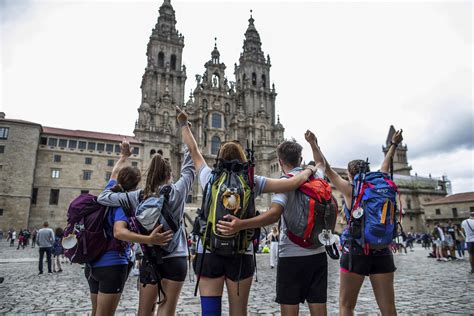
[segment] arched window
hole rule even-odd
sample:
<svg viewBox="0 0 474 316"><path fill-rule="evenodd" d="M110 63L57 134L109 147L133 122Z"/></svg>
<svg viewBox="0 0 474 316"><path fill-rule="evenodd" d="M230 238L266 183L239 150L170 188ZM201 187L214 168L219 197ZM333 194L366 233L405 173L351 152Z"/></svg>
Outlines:
<svg viewBox="0 0 474 316"><path fill-rule="evenodd" d="M213 136L211 140L211 154L216 155L217 155L219 150L220 144L221 142L219 137L217 136Z"/></svg>
<svg viewBox="0 0 474 316"><path fill-rule="evenodd" d="M219 88L220 84L220 78L218 74L216 73L215 72L212 76L212 87L214 87Z"/></svg>
<svg viewBox="0 0 474 316"><path fill-rule="evenodd" d="M217 113L212 113L211 119L212 118L211 126L214 128L222 128L222 118L221 114Z"/></svg>
<svg viewBox="0 0 474 316"><path fill-rule="evenodd" d="M159 52L158 57L158 67L164 67L164 54L163 52Z"/></svg>
<svg viewBox="0 0 474 316"><path fill-rule="evenodd" d="M255 86L257 85L257 76L255 72L253 73L252 74L252 85Z"/></svg>
<svg viewBox="0 0 474 316"><path fill-rule="evenodd" d="M150 151L150 158L152 158L156 153L157 152L153 149L151 150Z"/></svg>
<svg viewBox="0 0 474 316"><path fill-rule="evenodd" d="M170 66L171 70L176 70L176 55L171 55L170 62Z"/></svg>
<svg viewBox="0 0 474 316"><path fill-rule="evenodd" d="M266 130L265 126L262 125L261 128L260 133L260 137L262 140L266 139Z"/></svg>
<svg viewBox="0 0 474 316"><path fill-rule="evenodd" d="M263 73L261 77L262 83L261 82L262 86L262 87L266 88L266 77Z"/></svg>

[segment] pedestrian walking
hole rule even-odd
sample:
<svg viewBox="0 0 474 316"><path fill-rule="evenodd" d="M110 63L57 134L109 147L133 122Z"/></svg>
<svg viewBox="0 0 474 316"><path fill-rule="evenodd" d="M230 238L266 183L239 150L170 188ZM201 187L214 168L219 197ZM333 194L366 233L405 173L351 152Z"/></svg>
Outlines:
<svg viewBox="0 0 474 316"><path fill-rule="evenodd" d="M439 222L435 222L435 226L432 233L433 238L433 242L436 248L435 251L435 255L437 259L437 261L448 261L448 259L444 256L443 251L443 249L445 241L445 235L443 230L440 226Z"/></svg>
<svg viewBox="0 0 474 316"><path fill-rule="evenodd" d="M62 239L64 234L62 228L59 227L55 229L55 238L52 251L53 259L53 272L58 273L63 272L60 260L60 256L64 254L64 250L62 246Z"/></svg>
<svg viewBox="0 0 474 316"><path fill-rule="evenodd" d="M32 240L31 247L34 248L35 248L37 237L37 230L35 227L32 232Z"/></svg>
<svg viewBox="0 0 474 316"><path fill-rule="evenodd" d="M465 249L465 235L461 227L461 225L455 225L456 235L456 248L458 253L458 257L461 259L464 259Z"/></svg>
<svg viewBox="0 0 474 316"><path fill-rule="evenodd" d="M43 274L43 262L45 252L46 256L48 268L48 273L52 273L52 262L51 257L52 253L52 249L55 239L55 235L53 231L49 226L48 222L45 221L42 228L38 231L37 238L37 243L39 247L39 274Z"/></svg>
<svg viewBox="0 0 474 316"><path fill-rule="evenodd" d="M474 211L470 211L470 218L467 219L463 221L461 225L463 230L464 230L465 238L469 255L469 259L471 268L471 273L474 273Z"/></svg>
<svg viewBox="0 0 474 316"><path fill-rule="evenodd" d="M270 266L272 270L277 264L278 262L278 251L279 235L279 231L277 226L272 226L272 231L267 238L270 242Z"/></svg>

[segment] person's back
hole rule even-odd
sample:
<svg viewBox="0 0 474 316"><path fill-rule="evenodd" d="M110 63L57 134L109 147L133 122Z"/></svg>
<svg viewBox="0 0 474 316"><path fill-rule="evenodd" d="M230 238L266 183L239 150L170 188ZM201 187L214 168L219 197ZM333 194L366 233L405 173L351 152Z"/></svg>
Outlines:
<svg viewBox="0 0 474 316"><path fill-rule="evenodd" d="M36 241L39 247L42 248L52 247L54 243L54 233L52 229L48 227L43 227L38 231Z"/></svg>
<svg viewBox="0 0 474 316"><path fill-rule="evenodd" d="M470 212L470 218L467 219L462 222L461 226L464 231L465 235L465 241L467 245L467 249L469 254L469 258L471 269L471 273L474 273L474 212Z"/></svg>

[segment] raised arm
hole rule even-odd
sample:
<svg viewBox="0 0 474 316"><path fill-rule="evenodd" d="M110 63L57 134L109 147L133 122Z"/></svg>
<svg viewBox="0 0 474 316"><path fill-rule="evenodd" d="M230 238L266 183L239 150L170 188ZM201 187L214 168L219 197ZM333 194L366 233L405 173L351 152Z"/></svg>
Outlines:
<svg viewBox="0 0 474 316"><path fill-rule="evenodd" d="M383 172L388 173L390 168L390 163L395 153L397 147L401 142L403 139L402 132L404 131L401 129L395 133L392 137L391 143L388 151L381 166L380 171Z"/></svg>
<svg viewBox="0 0 474 316"><path fill-rule="evenodd" d="M324 174L326 171L326 164L322 154L318 145L317 139L314 133L309 130L307 130L305 134L305 138L308 143L310 144L312 150L313 156L313 160L314 158L316 168L320 169Z"/></svg>
<svg viewBox="0 0 474 316"><path fill-rule="evenodd" d="M251 229L255 228L262 227L275 223L279 220L282 213L284 209L281 205L276 203L272 203L270 207L267 211L263 213L258 216L248 219L242 220L232 215L227 215L223 217L227 220L220 220L216 226L222 234L227 235L232 235L242 230L247 229Z"/></svg>
<svg viewBox="0 0 474 316"><path fill-rule="evenodd" d="M343 194L344 199L347 206L351 206L352 204L352 184L348 181L342 178L337 172L333 170L331 166L323 154L321 153L323 158L325 162L326 170L326 175L330 181L336 188L339 191Z"/></svg>
<svg viewBox="0 0 474 316"><path fill-rule="evenodd" d="M277 193L281 193L295 190L301 185L308 180L308 178L316 172L317 168L313 166L307 166L306 169L294 176L289 178L275 179L270 178L266 178L266 181L262 191L262 193L268 193L272 192Z"/></svg>
<svg viewBox="0 0 474 316"><path fill-rule="evenodd" d="M131 155L130 146L129 142L128 142L124 140L121 144L121 152L119 160L116 162L113 168L111 175L110 180L116 180L118 176L119 171L124 167L127 165L128 161L127 162L128 159Z"/></svg>
<svg viewBox="0 0 474 316"><path fill-rule="evenodd" d="M177 119L181 129L183 141L188 148L195 166L196 170L200 170L203 166L207 165L198 147L195 139L191 131L188 120L188 115L182 110L176 106L177 115Z"/></svg>
<svg viewBox="0 0 474 316"><path fill-rule="evenodd" d="M184 160L181 169L181 173L180 177L174 185L175 190L172 191L172 194L177 194L177 198L170 198L174 201L180 202L187 197L189 191L190 191L196 175L195 170L191 156L187 146L185 146L184 151Z"/></svg>

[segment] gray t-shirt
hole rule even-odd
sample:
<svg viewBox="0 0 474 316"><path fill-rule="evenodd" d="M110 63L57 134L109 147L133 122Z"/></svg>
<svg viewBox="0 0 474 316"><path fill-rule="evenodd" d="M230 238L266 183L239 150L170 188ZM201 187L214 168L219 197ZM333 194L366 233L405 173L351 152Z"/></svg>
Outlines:
<svg viewBox="0 0 474 316"><path fill-rule="evenodd" d="M185 201L192 187L195 176L195 168L191 156L187 147L185 145L184 156L184 160L182 165L180 178L175 183L171 184L171 191L169 196L168 205L173 212L179 212L180 218L183 218L184 214ZM127 201L127 193L114 193L109 189L103 191L98 197L98 202L103 205L107 206L116 207ZM178 245L174 252L163 258L178 257L183 257L188 256L187 240L186 239L184 223L175 234L181 234L181 236ZM137 191L128 192L128 196L132 207L134 210L140 202L139 198L142 190L135 190Z"/></svg>
<svg viewBox="0 0 474 316"><path fill-rule="evenodd" d="M287 229L284 218L282 213L281 219L279 251L279 257L292 257L307 256L322 253L326 250L324 246L314 249L310 249L304 248L295 244L288 238L287 233ZM284 209L284 213L292 213L292 206L287 204L290 195L295 193L294 191L290 192L274 194L271 202L281 205ZM315 178L324 178L324 173L322 170L318 169L315 174ZM295 175L299 173L304 169L299 167L291 170L289 173Z"/></svg>
<svg viewBox="0 0 474 316"><path fill-rule="evenodd" d="M37 234L37 238L36 241L39 247L41 248L52 247L54 243L55 237L54 233L52 229L47 227L44 227L39 230Z"/></svg>
<svg viewBox="0 0 474 316"><path fill-rule="evenodd" d="M212 173L212 169L208 166L206 165L199 170L198 175L199 181L202 188L204 190L207 183L210 181ZM261 195L265 186L266 182L266 178L262 176L255 175L254 178L255 187L254 188L255 197ZM197 251L198 253L202 253L202 248L201 241L199 238L197 245ZM251 244L247 250L246 254L253 254L253 245Z"/></svg>

